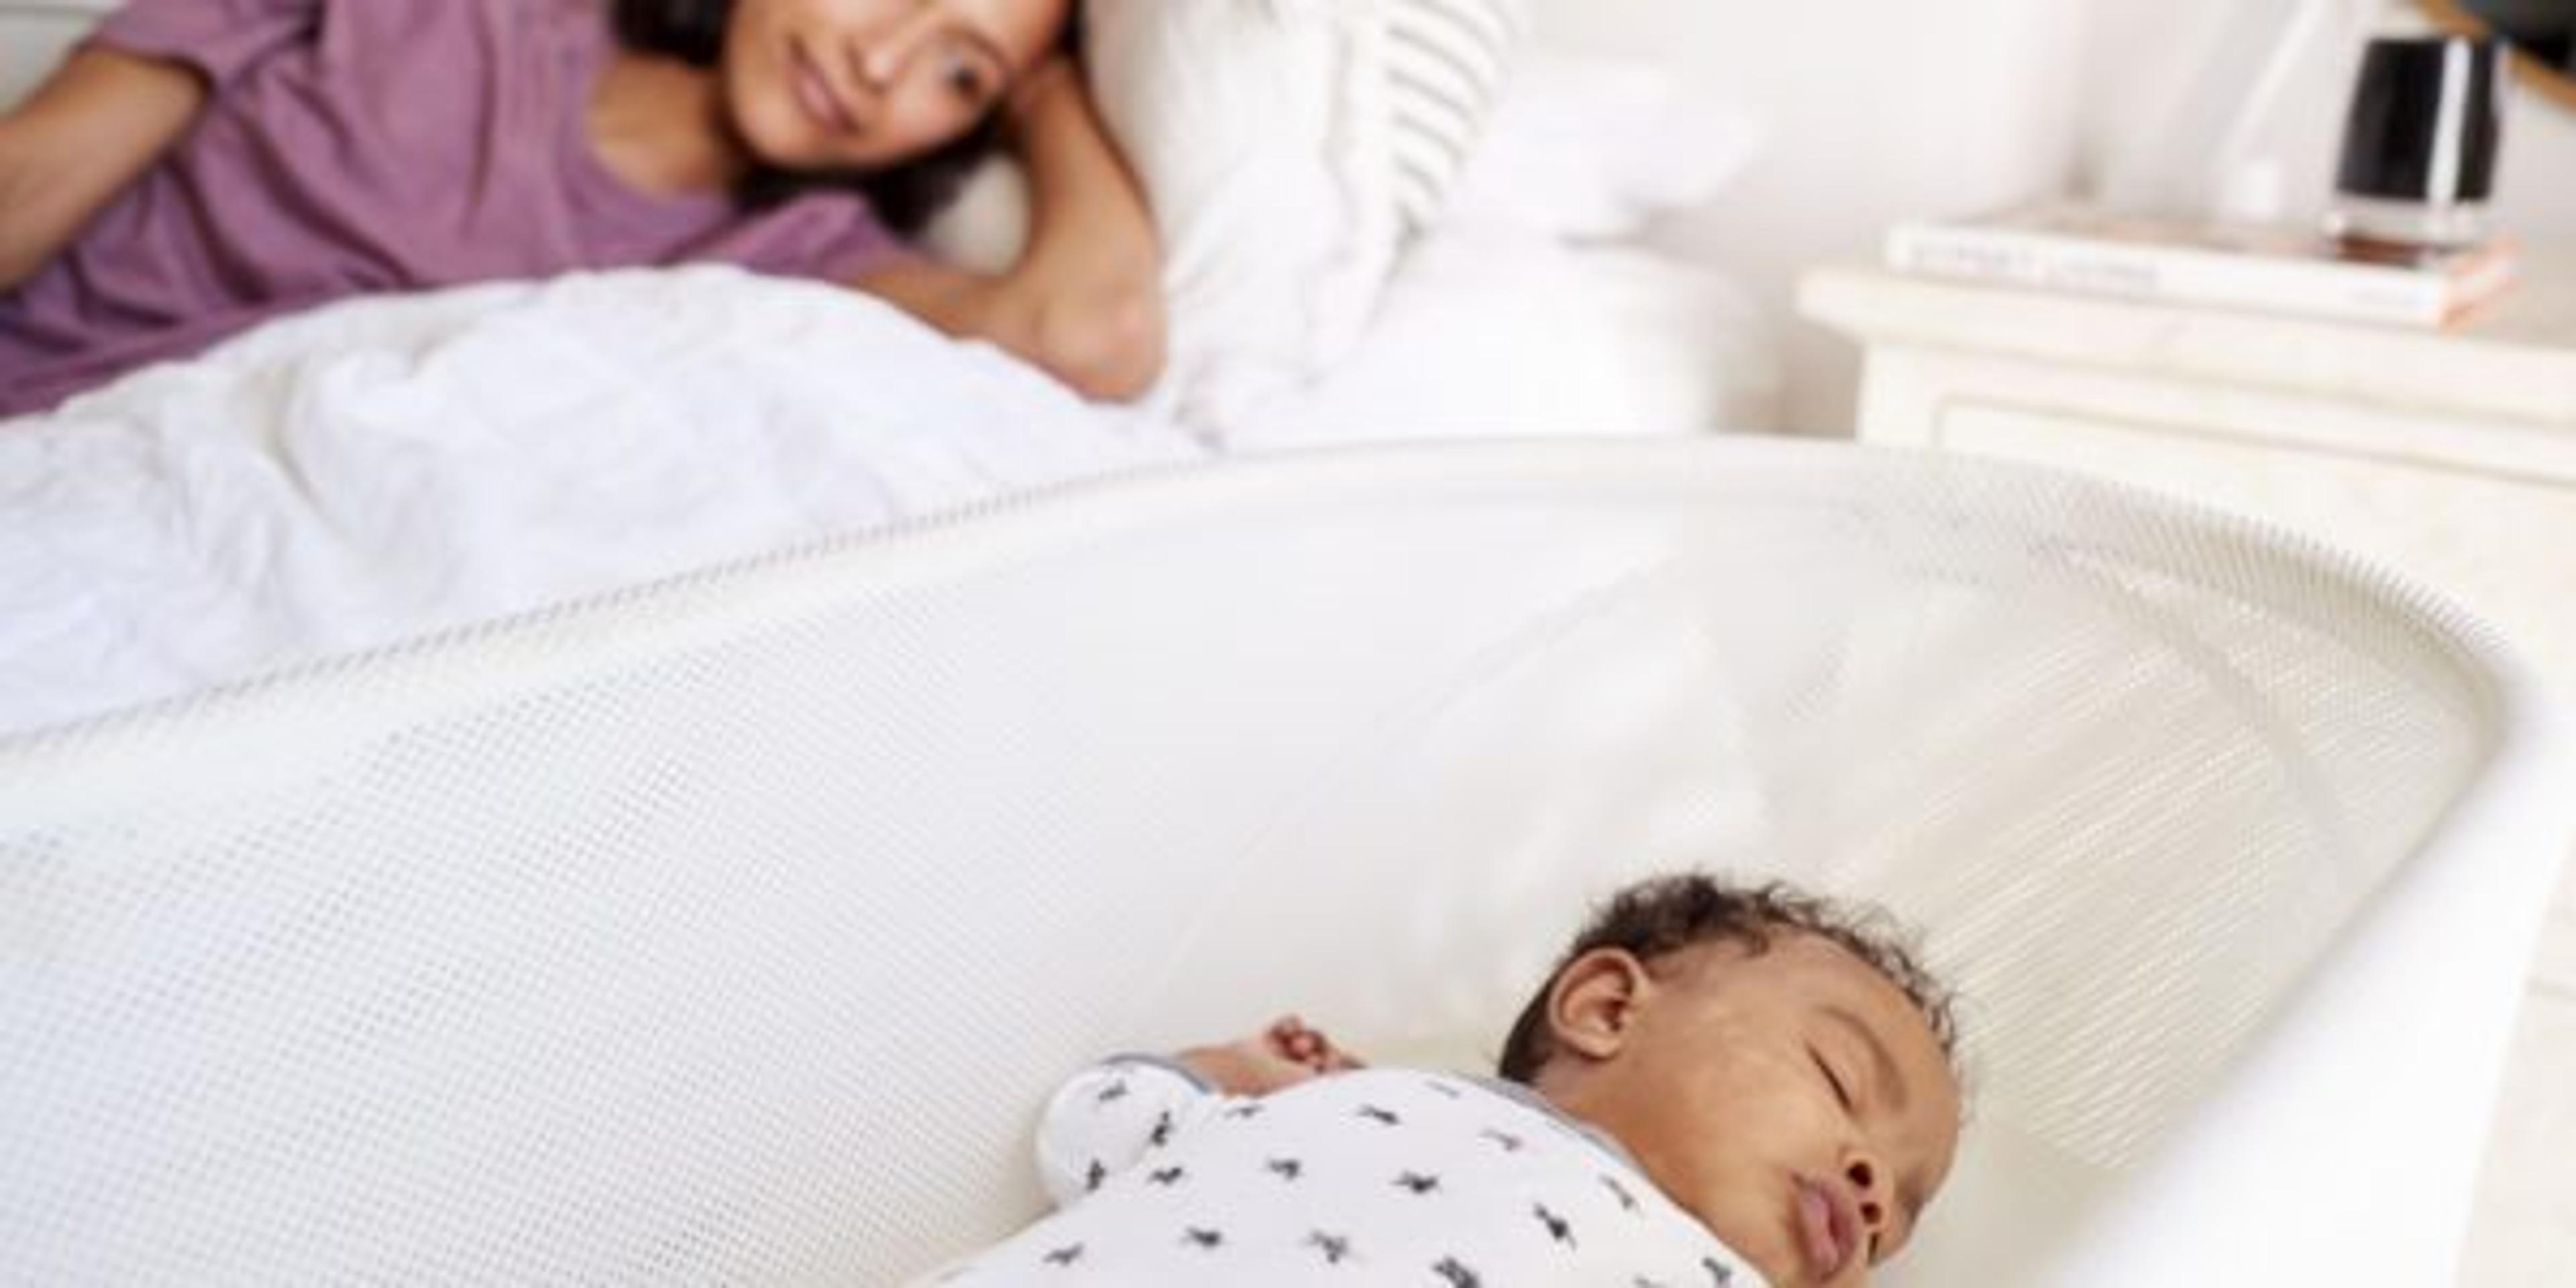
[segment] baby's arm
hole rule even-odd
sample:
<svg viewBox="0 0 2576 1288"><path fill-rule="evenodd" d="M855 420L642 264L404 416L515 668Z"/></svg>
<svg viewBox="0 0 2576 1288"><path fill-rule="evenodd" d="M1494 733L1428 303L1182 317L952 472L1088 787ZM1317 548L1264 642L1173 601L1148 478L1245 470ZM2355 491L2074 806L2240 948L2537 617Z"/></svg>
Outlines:
<svg viewBox="0 0 2576 1288"><path fill-rule="evenodd" d="M71 241L92 216L141 176L197 119L209 92L198 74L175 63L93 47L73 54L25 103L0 116L0 294L35 274Z"/></svg>
<svg viewBox="0 0 2576 1288"><path fill-rule="evenodd" d="M1055 1206L1066 1207L1130 1168L1181 1133L1234 1105L1327 1074L1361 1067L1320 1032L1289 1016L1254 1037L1226 1045L1193 1048L1176 1059L1121 1057L1087 1069L1059 1089L1046 1108L1038 1134L1037 1156L1042 1182Z"/></svg>
<svg viewBox="0 0 2576 1288"><path fill-rule="evenodd" d="M1181 1062L1149 1057L1120 1057L1082 1071L1057 1091L1044 1112L1037 1138L1037 1159L1041 1182L1057 1208L1070 1206L1169 1141L1175 1134L1223 1110L1227 1098L1221 1088Z"/></svg>

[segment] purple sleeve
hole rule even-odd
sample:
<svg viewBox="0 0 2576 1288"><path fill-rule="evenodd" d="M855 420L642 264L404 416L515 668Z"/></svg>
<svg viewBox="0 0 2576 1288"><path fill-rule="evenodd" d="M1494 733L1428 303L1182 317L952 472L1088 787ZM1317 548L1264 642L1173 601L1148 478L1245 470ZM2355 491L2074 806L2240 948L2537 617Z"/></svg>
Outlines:
<svg viewBox="0 0 2576 1288"><path fill-rule="evenodd" d="M95 29L88 42L132 54L168 59L198 68L219 91L244 69L277 50L311 38L319 21L322 0L127 0Z"/></svg>

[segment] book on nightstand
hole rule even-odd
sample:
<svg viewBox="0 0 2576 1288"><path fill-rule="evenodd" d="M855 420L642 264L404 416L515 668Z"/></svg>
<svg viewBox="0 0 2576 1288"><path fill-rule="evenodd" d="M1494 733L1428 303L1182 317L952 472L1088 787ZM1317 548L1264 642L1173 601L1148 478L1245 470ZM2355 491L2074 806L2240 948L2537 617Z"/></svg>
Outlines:
<svg viewBox="0 0 2576 1288"><path fill-rule="evenodd" d="M2515 278L2515 249L2506 238L2462 250L2427 251L2345 241L2318 231L2284 225L2234 224L2119 212L2077 205L2045 205L1964 221L1906 223L1886 236L1885 261L1897 271L2147 301L2209 305L2420 327L2444 326L2505 289Z"/></svg>

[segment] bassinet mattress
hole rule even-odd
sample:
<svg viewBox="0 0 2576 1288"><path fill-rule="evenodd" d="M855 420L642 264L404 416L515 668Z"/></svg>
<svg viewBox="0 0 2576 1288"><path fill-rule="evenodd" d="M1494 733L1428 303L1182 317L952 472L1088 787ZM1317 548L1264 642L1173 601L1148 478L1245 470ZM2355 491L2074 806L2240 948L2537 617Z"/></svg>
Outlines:
<svg viewBox="0 0 2576 1288"><path fill-rule="evenodd" d="M2477 625L2395 579L2268 531L2049 474L1851 448L1739 440L1284 457L1094 484L956 520L816 548L0 747L0 1281L50 1282L896 1282L1029 1216L1028 1119L1061 1074L1108 1051L1172 1046L1295 1007L1378 1052L1474 1047L1494 1036L1589 896L1647 868L1713 864L1883 899L1929 930L1931 959L1964 986L1978 1110L1960 1171L1896 1283L2430 1283L2449 1272L2524 963L2569 829L2563 749L2526 676Z"/></svg>

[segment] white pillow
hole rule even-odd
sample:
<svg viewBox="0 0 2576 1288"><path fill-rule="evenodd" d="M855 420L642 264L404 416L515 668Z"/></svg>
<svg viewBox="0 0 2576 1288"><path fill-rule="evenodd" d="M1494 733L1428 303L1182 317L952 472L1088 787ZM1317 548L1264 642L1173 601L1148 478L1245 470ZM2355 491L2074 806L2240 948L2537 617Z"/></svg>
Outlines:
<svg viewBox="0 0 2576 1288"><path fill-rule="evenodd" d="M1532 50L1516 69L1511 87L1493 111L1482 142L1459 179L1445 219L1453 227L1505 227L1573 242L1596 243L1638 238L1658 214L1703 206L1761 154L1769 132L1759 117L1744 108L1686 85L1670 72L1650 64Z"/></svg>
<svg viewBox="0 0 2576 1288"><path fill-rule="evenodd" d="M1768 428L1776 423L1781 370L1775 338L1761 309L1744 290L1718 273L1633 246L1575 244L1525 229L1462 221L1450 221L1409 248L1362 346L1327 376L1227 430L1222 446L1232 452L1406 439L1671 435Z"/></svg>
<svg viewBox="0 0 2576 1288"><path fill-rule="evenodd" d="M1523 51L1441 213L1438 222L1450 227L1515 229L1574 243L1616 242L1640 237L1657 215L1703 206L1763 153L1771 132L1760 116L1746 108L1693 88L1653 63L1565 54L1535 47ZM998 153L970 174L957 199L937 215L924 236L931 250L953 263L997 274L1014 264L1026 238L1026 176L1010 155Z"/></svg>
<svg viewBox="0 0 2576 1288"><path fill-rule="evenodd" d="M1527 25L1527 0L1090 0L1085 9L1087 62L1094 103L1147 194L1161 237L1171 324L1170 365L1153 399L1159 409L1201 433L1212 434L1328 366L1358 342L1404 242L1438 216L1486 118ZM981 175L930 238L932 248L974 266L997 269L1014 258L1026 220L1017 176Z"/></svg>

